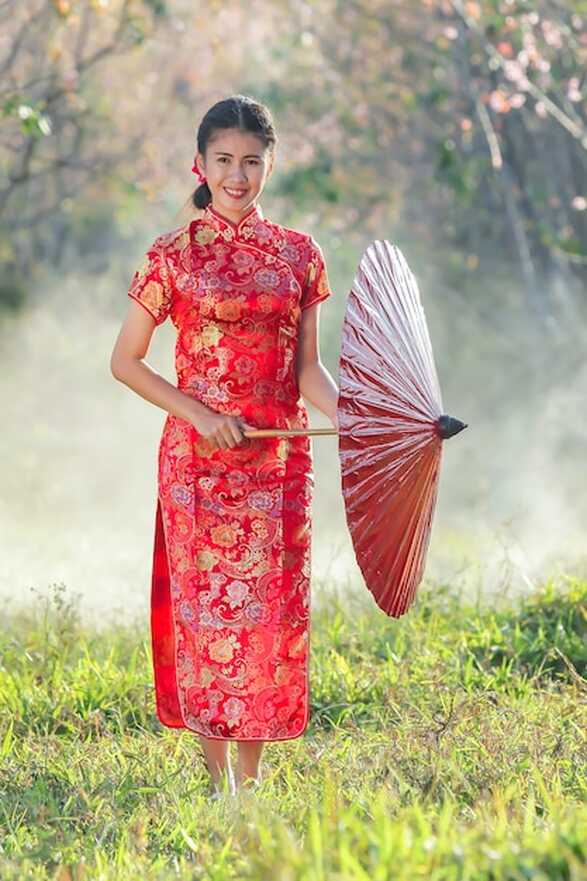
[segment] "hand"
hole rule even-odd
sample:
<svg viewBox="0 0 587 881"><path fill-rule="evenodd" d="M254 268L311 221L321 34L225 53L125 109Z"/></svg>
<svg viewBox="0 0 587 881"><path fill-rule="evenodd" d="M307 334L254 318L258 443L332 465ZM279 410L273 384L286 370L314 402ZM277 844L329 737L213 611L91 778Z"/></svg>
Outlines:
<svg viewBox="0 0 587 881"><path fill-rule="evenodd" d="M232 448L240 444L245 438L243 432L247 430L255 430L253 426L247 424L242 418L217 412L207 407L202 413L199 408L198 414L194 414L191 420L198 433L209 442L214 449L225 449ZM200 403L200 407L205 406Z"/></svg>

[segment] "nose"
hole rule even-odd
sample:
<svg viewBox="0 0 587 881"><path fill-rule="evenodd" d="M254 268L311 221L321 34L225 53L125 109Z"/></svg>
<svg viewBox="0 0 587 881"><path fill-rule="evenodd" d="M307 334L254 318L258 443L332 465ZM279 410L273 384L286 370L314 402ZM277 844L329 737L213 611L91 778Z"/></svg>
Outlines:
<svg viewBox="0 0 587 881"><path fill-rule="evenodd" d="M230 178L231 182L233 180L240 183L247 183L247 178L245 173L243 169L239 167L234 173L234 178Z"/></svg>

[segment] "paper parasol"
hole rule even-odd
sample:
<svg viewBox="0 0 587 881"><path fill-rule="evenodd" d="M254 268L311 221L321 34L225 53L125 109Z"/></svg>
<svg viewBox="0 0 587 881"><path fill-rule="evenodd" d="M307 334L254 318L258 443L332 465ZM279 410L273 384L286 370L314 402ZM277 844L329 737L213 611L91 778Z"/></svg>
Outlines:
<svg viewBox="0 0 587 881"><path fill-rule="evenodd" d="M391 617L400 617L410 608L423 574L437 494L443 440L461 431L467 425L445 414L428 331L416 281L400 249L385 240L373 242L363 254L347 302L343 327L339 369L338 432L343 496L347 523L360 570L379 607ZM246 431L247 437L297 434L320 435L337 434L335 429Z"/></svg>

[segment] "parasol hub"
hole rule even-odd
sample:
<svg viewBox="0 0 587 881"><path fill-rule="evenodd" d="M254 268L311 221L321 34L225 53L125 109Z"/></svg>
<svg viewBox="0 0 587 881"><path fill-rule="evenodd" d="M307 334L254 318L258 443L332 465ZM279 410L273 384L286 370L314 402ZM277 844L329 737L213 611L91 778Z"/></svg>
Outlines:
<svg viewBox="0 0 587 881"><path fill-rule="evenodd" d="M448 415L444 414L436 420L436 430L441 439L447 439L455 435L469 426L460 420Z"/></svg>

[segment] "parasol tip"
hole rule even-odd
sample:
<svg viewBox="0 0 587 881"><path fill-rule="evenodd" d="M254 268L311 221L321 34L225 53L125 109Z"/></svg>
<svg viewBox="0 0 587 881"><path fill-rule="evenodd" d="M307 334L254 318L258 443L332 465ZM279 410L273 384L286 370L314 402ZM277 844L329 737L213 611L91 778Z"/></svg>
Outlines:
<svg viewBox="0 0 587 881"><path fill-rule="evenodd" d="M445 414L437 418L436 426L437 434L443 439L447 439L457 434L468 426L460 420Z"/></svg>

